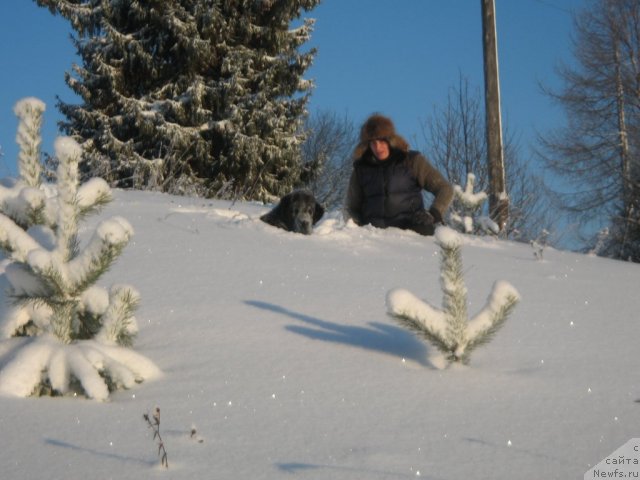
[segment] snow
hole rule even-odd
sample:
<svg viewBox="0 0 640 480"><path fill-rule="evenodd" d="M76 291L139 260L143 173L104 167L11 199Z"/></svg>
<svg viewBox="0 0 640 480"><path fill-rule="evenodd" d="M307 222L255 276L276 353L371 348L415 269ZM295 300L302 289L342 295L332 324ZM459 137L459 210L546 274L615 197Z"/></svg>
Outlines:
<svg viewBox="0 0 640 480"><path fill-rule="evenodd" d="M387 295L387 304L389 312L413 318L433 331L443 337L446 335L446 319L443 311L434 307L428 303L423 302L412 293L402 289L394 289Z"/></svg>
<svg viewBox="0 0 640 480"><path fill-rule="evenodd" d="M81 208L87 208L94 205L100 197L110 197L110 189L106 181L100 178L92 178L81 185L78 189L78 206Z"/></svg>
<svg viewBox="0 0 640 480"><path fill-rule="evenodd" d="M100 240L112 245L127 242L133 234L133 229L129 222L123 217L117 216L101 222L96 229L96 235Z"/></svg>
<svg viewBox="0 0 640 480"><path fill-rule="evenodd" d="M41 372L46 369L52 388L63 393L71 392L71 374L81 382L83 389L91 399L106 401L109 397L109 392L106 384L98 372L104 369L109 370L112 382L129 389L142 381L158 379L163 375L152 362L133 350L124 347L107 345L91 340L82 340L69 344L63 344L55 337L48 335L28 338L28 345L20 350L12 361L6 364L0 374L0 394L9 397L27 397L41 381Z"/></svg>
<svg viewBox="0 0 640 480"><path fill-rule="evenodd" d="M463 235L461 247L470 312L480 311L495 281L508 281L522 299L494 340L472 352L470 365L438 369L438 352L387 317L386 294L399 287L431 302L440 301L440 249L435 239L393 229L381 230L344 223L337 212L329 212L310 236L288 233L258 220L270 207L250 203L210 201L152 193L115 191L113 203L81 225L80 239L87 243L99 222L115 216L125 218L136 232L122 255L99 284L128 283L141 293L136 318L140 329L133 349L111 350L95 342L60 352L32 339L15 338L0 342L0 359L6 361L27 348L37 349L41 367L48 362L62 385L70 369L96 371L77 360L79 353L96 361L137 367L122 373L121 381L132 388L114 393L104 403L77 397L16 398L0 395L1 462L3 479L138 479L142 478L283 479L512 479L525 480L582 478L584 473L635 436L640 418L640 372L637 367L640 299L634 292L640 281L640 266L546 248L543 260L536 260L529 245ZM142 415L162 408L161 430L170 468L161 468L157 444ZM33 365L11 364L33 374ZM136 376L149 378L136 384Z"/></svg>
<svg viewBox="0 0 640 480"><path fill-rule="evenodd" d="M109 305L109 294L106 289L97 286L93 286L82 293L82 304L87 311L96 314L98 314L106 311Z"/></svg>
<svg viewBox="0 0 640 480"><path fill-rule="evenodd" d="M26 396L40 380L42 370L48 364L52 354L52 343L48 339L43 337L38 339L20 350L13 362L3 368L0 372L0 395ZM24 361L27 357L30 361ZM13 338L9 341L13 342Z"/></svg>
<svg viewBox="0 0 640 480"><path fill-rule="evenodd" d="M36 241L22 229L18 226L10 219L8 217L0 216L0 243L14 245L16 246L15 257L19 259L25 259L30 251L39 247Z"/></svg>
<svg viewBox="0 0 640 480"><path fill-rule="evenodd" d="M82 153L82 149L76 141L70 137L64 136L60 136L55 139L54 144L54 149L57 157L68 157L70 158L79 159Z"/></svg>
<svg viewBox="0 0 640 480"><path fill-rule="evenodd" d="M468 322L468 332L469 338L473 338L477 336L479 332L490 329L492 323L492 319L500 310L504 305L508 303L510 298L520 301L520 294L508 281L500 280L495 282L485 307L475 316Z"/></svg>
<svg viewBox="0 0 640 480"><path fill-rule="evenodd" d="M46 107L45 103L39 99L34 97L25 97L18 101L14 106L14 112L17 116L26 120L31 117L29 115L30 111L34 111L45 112Z"/></svg>
<svg viewBox="0 0 640 480"><path fill-rule="evenodd" d="M467 173L467 181L464 191L460 185L454 185L454 190L456 195L466 207L475 207L481 205L488 197L485 191L474 193L475 175L472 173Z"/></svg>
<svg viewBox="0 0 640 480"><path fill-rule="evenodd" d="M451 249L459 248L462 244L462 236L455 231L451 228L447 227L441 227L436 230L435 237L437 242L446 248Z"/></svg>

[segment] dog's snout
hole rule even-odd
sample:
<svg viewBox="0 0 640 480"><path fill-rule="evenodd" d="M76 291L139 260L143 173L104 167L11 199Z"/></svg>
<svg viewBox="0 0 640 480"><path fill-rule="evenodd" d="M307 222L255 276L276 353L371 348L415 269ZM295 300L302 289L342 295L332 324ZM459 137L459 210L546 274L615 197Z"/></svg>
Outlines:
<svg viewBox="0 0 640 480"><path fill-rule="evenodd" d="M310 220L306 219L301 219L299 223L301 233L308 234L310 234L312 230L312 223Z"/></svg>

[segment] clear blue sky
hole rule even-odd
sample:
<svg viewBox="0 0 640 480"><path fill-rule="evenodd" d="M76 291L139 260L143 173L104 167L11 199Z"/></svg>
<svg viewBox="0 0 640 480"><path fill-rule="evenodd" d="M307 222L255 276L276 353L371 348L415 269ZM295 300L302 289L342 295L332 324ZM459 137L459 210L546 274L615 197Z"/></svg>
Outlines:
<svg viewBox="0 0 640 480"><path fill-rule="evenodd" d="M325 0L307 16L316 19L316 26L310 45L318 48L317 58L307 77L315 79L316 87L310 104L311 110L326 109L347 114L358 126L371 112L378 111L393 117L400 133L419 146L422 141L421 126L435 106L445 104L449 88L456 86L460 74L469 77L472 87L483 88L480 0ZM518 137L525 154L537 131L546 131L562 122L561 111L540 92L539 81L555 87L559 84L553 69L559 61L571 61L572 11L584 7L588 0L496 0L496 10L503 124ZM0 178L14 173L17 147L14 141L17 121L12 109L15 102L26 96L36 96L47 104L42 149L50 152L56 135L56 122L62 118L55 106L56 94L69 103L76 100L64 82L64 74L78 59L69 38L71 31L66 20L54 16L31 0L1 0L0 5L0 42L2 46L0 84L0 143L4 156L0 162Z"/></svg>

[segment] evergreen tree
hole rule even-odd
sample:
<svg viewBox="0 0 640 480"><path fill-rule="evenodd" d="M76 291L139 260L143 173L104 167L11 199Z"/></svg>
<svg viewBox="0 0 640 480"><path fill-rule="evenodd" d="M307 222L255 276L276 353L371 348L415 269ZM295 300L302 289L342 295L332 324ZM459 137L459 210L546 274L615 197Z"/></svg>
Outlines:
<svg viewBox="0 0 640 480"><path fill-rule="evenodd" d="M117 217L101 222L87 245L81 248L78 236L78 223L85 215L98 209L110 199L109 187L103 179L94 179L80 186L78 179L78 162L81 152L79 145L67 136L56 139L55 149L59 164L57 185L44 185L41 181L39 158L39 127L44 105L36 99L26 99L18 103L15 110L20 119L18 142L21 148L19 166L20 179L11 186L0 188L0 246L9 258L3 262L7 296L12 300L0 317L0 335L9 343L16 337L29 337L17 354L4 365L4 359L0 357L0 392L20 396L48 393L61 394L80 391L92 398L104 400L112 389L132 386L139 381L159 375L159 371L150 361L130 350L137 329L134 314L139 298L138 293L131 286L115 285L109 291L96 285L97 280L111 266L128 242L133 232L126 219Z"/></svg>
<svg viewBox="0 0 640 480"><path fill-rule="evenodd" d="M465 364L469 362L471 352L476 348L490 341L495 334L502 326L520 299L519 293L512 285L504 281L496 282L484 308L469 321L467 310L467 289L464 282L461 254L461 237L454 231L446 227L439 227L436 232L436 241L442 250L441 259L441 285L443 293L442 309L437 308L419 299L404 289L395 289L388 293L387 300L389 314L399 323L435 345L446 357L449 362L461 362Z"/></svg>
<svg viewBox="0 0 640 480"><path fill-rule="evenodd" d="M299 179L300 169L299 151L303 136L301 125L312 83L302 78L316 51L300 52L302 45L309 39L313 21L308 19L291 28L303 11L314 8L320 0L148 0L141 2L102 0L36 0L38 4L66 17L77 33L74 41L83 64L66 77L67 84L83 99L79 106L59 101L58 106L67 119L62 124L63 131L79 140L85 152L84 172L100 176L114 186L158 189L171 192L254 199L280 196L290 190Z"/></svg>

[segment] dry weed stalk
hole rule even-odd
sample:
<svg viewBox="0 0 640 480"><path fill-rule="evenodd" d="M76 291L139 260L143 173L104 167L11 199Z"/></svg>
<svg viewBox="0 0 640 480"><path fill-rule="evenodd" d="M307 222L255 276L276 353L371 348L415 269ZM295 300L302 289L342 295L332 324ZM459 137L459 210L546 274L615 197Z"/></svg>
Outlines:
<svg viewBox="0 0 640 480"><path fill-rule="evenodd" d="M160 434L160 410L157 406L151 418L148 414L143 414L143 418L147 423L149 427L153 430L153 439L158 441L158 454L161 460L161 465L168 469L169 468L168 461L167 453L165 448L164 443Z"/></svg>

